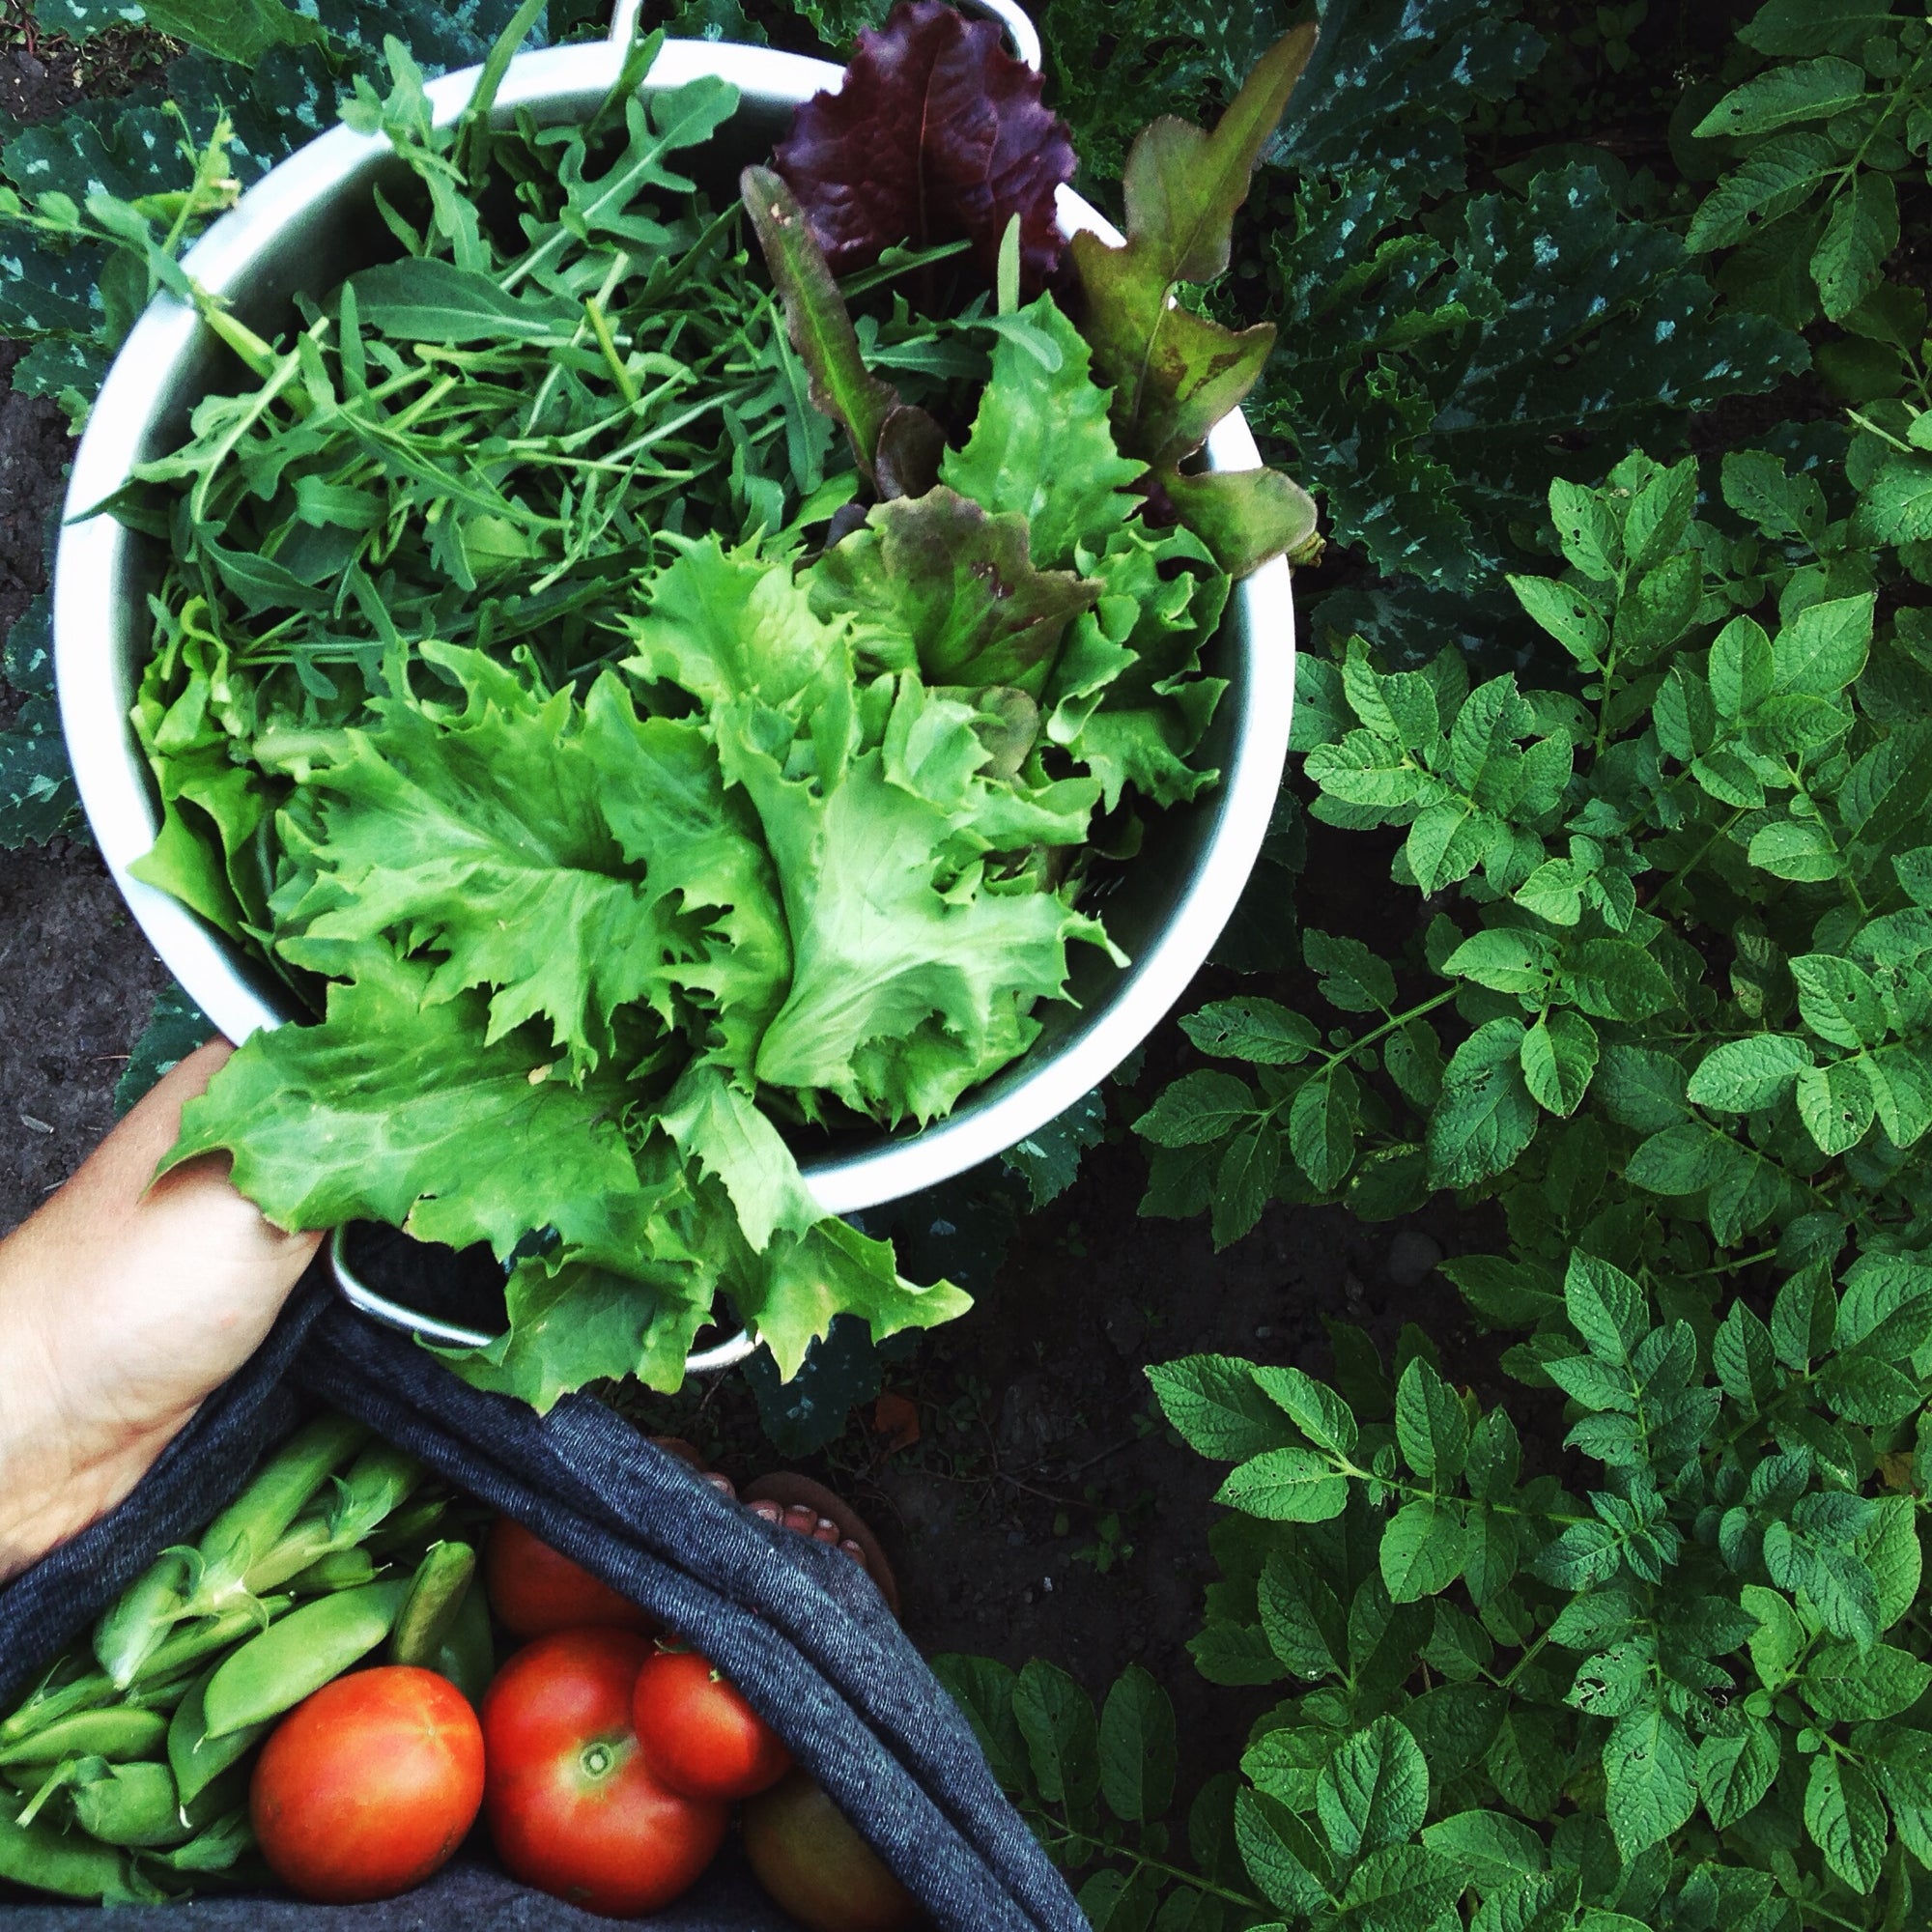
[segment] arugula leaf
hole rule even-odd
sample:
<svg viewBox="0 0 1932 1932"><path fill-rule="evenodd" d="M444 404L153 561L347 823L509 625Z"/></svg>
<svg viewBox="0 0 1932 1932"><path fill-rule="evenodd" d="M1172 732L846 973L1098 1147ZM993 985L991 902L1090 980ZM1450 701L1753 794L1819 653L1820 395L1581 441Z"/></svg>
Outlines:
<svg viewBox="0 0 1932 1932"><path fill-rule="evenodd" d="M882 30L862 32L838 93L819 93L796 111L788 136L775 148L778 169L796 194L836 273L870 268L887 248L902 243L918 249L961 237L972 242L976 260L990 280L1009 220L1019 217L1022 274L1034 289L1046 283L1063 252L1055 213L1055 190L1072 176L1075 155L1065 126L1040 103L1041 76L1004 50L998 22L965 17L941 0L900 0Z"/></svg>

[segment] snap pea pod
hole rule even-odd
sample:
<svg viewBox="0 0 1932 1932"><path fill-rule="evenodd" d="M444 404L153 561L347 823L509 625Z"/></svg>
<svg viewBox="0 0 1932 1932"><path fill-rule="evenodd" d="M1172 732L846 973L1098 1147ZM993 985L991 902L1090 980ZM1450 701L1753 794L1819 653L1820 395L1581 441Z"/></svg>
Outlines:
<svg viewBox="0 0 1932 1932"><path fill-rule="evenodd" d="M194 1681L194 1673L190 1672L163 1680L145 1678L139 1681L125 1693L124 1701L128 1707L172 1714Z"/></svg>
<svg viewBox="0 0 1932 1932"><path fill-rule="evenodd" d="M405 1452L384 1441L366 1447L338 1482L327 1505L295 1524L247 1571L242 1583L254 1593L285 1583L327 1555L351 1549L364 1543L377 1526L395 1512L423 1478L421 1465Z"/></svg>
<svg viewBox="0 0 1932 1932"><path fill-rule="evenodd" d="M139 1875L126 1853L83 1836L63 1832L44 1820L25 1827L0 1815L0 1880L71 1897L112 1903L156 1903L165 1894Z"/></svg>
<svg viewBox="0 0 1932 1932"><path fill-rule="evenodd" d="M128 1707L113 1707L76 1712L0 1750L0 1765L55 1763L66 1757L99 1755L114 1763L155 1757L165 1744L170 1719L160 1712Z"/></svg>
<svg viewBox="0 0 1932 1932"><path fill-rule="evenodd" d="M144 1762L103 1767L101 1775L90 1781L76 1782L71 1793L75 1820L86 1833L103 1842L130 1848L169 1848L186 1841L194 1833L184 1819L173 1775L165 1764Z"/></svg>
<svg viewBox="0 0 1932 1932"><path fill-rule="evenodd" d="M97 1626L94 1641L96 1657L116 1689L125 1689L184 1614L189 1576L189 1552L178 1549L165 1550L123 1594Z"/></svg>
<svg viewBox="0 0 1932 1932"><path fill-rule="evenodd" d="M144 1673L175 1675L224 1648L250 1630L259 1630L287 1611L295 1600L286 1594L260 1598L175 1633L151 1655Z"/></svg>
<svg viewBox="0 0 1932 1932"><path fill-rule="evenodd" d="M393 1516L368 1540L367 1547L378 1560L404 1550L420 1548L449 1510L448 1498L438 1497L415 1503Z"/></svg>
<svg viewBox="0 0 1932 1932"><path fill-rule="evenodd" d="M86 1670L78 1654L60 1659L39 1685L16 1709L0 1721L0 1749L72 1711L108 1701L115 1693L110 1680L102 1672Z"/></svg>
<svg viewBox="0 0 1932 1932"><path fill-rule="evenodd" d="M191 1681L183 1674L206 1658L289 1609L294 1598L276 1595L178 1632L151 1654L136 1682L136 1699L155 1708L171 1709L174 1690ZM123 1696L105 1671L90 1671L60 1685L45 1684L0 1724L0 1761L4 1761L5 1748L76 1711L108 1705ZM146 1687L152 1682L159 1688L151 1693Z"/></svg>
<svg viewBox="0 0 1932 1932"><path fill-rule="evenodd" d="M433 1667L460 1690L472 1705L479 1705L495 1671L495 1648L486 1596L480 1582L473 1582L460 1604L452 1625L436 1657Z"/></svg>
<svg viewBox="0 0 1932 1932"><path fill-rule="evenodd" d="M302 1597L321 1595L358 1586L375 1580L378 1566L364 1548L327 1551L290 1578L289 1589L293 1595Z"/></svg>
<svg viewBox="0 0 1932 1932"><path fill-rule="evenodd" d="M176 1710L167 1734L167 1754L183 1804L191 1804L222 1774L239 1761L270 1728L271 1719L242 1726L218 1738L208 1737L205 1702L208 1686L221 1666L219 1662L210 1665Z"/></svg>
<svg viewBox="0 0 1932 1932"><path fill-rule="evenodd" d="M189 1615L222 1615L244 1594L246 1574L278 1541L330 1473L367 1438L368 1431L346 1417L329 1413L305 1426L269 1460L242 1492L211 1524L195 1549L165 1550L100 1621L95 1635L95 1656L117 1688L126 1688L177 1624Z"/></svg>
<svg viewBox="0 0 1932 1932"><path fill-rule="evenodd" d="M445 1540L433 1545L421 1560L388 1640L387 1658L391 1662L432 1668L469 1592L476 1570L476 1551L468 1544Z"/></svg>
<svg viewBox="0 0 1932 1932"><path fill-rule="evenodd" d="M223 1661L206 1687L203 1697L207 1735L212 1739L281 1715L382 1644L394 1626L412 1584L407 1578L371 1584L304 1604Z"/></svg>
<svg viewBox="0 0 1932 1932"><path fill-rule="evenodd" d="M240 1596L256 1595L283 1579L263 1572L291 1527L347 1460L368 1441L369 1431L346 1416L328 1412L299 1430L204 1533L197 1549L202 1561L189 1603L192 1611L216 1615Z"/></svg>
<svg viewBox="0 0 1932 1932"><path fill-rule="evenodd" d="M245 1805L228 1809L185 1843L153 1860L170 1870L185 1873L212 1873L229 1870L255 1844Z"/></svg>
<svg viewBox="0 0 1932 1932"><path fill-rule="evenodd" d="M11 1779L27 1779L18 1788L31 1791L29 1802L17 1812L16 1823L30 1826L59 1792L83 1779L105 1774L109 1768L105 1759L96 1756L64 1758L50 1770L44 1767L11 1767L8 1774Z"/></svg>

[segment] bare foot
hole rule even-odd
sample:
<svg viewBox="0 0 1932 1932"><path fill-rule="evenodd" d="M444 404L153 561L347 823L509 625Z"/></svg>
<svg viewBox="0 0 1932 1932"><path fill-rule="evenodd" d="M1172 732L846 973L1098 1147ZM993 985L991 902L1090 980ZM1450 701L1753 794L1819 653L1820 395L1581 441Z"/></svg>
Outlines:
<svg viewBox="0 0 1932 1932"><path fill-rule="evenodd" d="M841 1538L837 1524L801 1503L785 1507L773 1500L760 1500L745 1505L751 1512L766 1521L807 1536L837 1548L864 1565L867 1558L862 1548L852 1537Z"/></svg>

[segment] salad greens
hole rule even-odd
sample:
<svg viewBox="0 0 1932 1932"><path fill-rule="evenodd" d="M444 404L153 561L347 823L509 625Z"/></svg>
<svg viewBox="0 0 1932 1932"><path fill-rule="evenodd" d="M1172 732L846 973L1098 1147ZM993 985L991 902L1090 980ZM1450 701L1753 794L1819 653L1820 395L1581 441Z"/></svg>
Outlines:
<svg viewBox="0 0 1932 1932"><path fill-rule="evenodd" d="M134 717L165 807L143 874L261 954L315 1020L254 1036L188 1111L169 1164L226 1149L239 1185L282 1226L379 1219L458 1248L486 1241L509 1270L506 1334L455 1359L469 1378L542 1405L600 1375L672 1386L721 1294L790 1375L841 1311L883 1336L958 1315L964 1295L902 1279L890 1248L821 1213L797 1166L798 1135L931 1120L1027 1049L1081 945L1123 959L1079 900L1094 843L1131 852L1135 812L1190 799L1216 777L1196 754L1224 685L1200 668L1237 568L1304 542L1313 513L1286 478L1195 479L1179 468L1260 368L1255 343L1165 304L1172 280L1222 262L1243 182L1306 52L1302 35L1272 54L1216 135L1152 130L1125 249L1085 255L1087 333L1038 283L1052 271L1033 220L1073 164L1063 130L987 202L916 230L888 211L868 240L820 234L838 181L747 169L741 204L719 207L682 169L730 123L736 93L715 77L640 95L660 36L638 42L610 101L582 127L490 126L512 32L454 127L434 128L418 73L396 45L386 99L362 82L347 119L388 139L407 171L374 205L403 253L310 299L289 343L264 342L190 286L255 380L199 404L184 448L143 468L111 507L170 548ZM917 0L863 44L845 113L906 121L905 87L867 106L864 73L943 59L958 113L888 128L914 176L956 179L987 129L1051 127L1032 76L933 0ZM1125 406L1105 380L1137 353L1151 375ZM961 250L993 235L992 290ZM1139 306L1109 308L1118 255Z"/></svg>

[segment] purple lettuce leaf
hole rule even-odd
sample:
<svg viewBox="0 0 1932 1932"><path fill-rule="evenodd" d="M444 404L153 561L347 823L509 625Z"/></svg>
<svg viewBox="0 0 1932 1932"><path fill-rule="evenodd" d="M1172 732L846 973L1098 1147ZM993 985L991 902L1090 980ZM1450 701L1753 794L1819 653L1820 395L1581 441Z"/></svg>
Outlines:
<svg viewBox="0 0 1932 1932"><path fill-rule="evenodd" d="M839 92L819 94L798 108L789 136L775 149L778 168L802 204L836 274L871 268L886 248L905 242L920 248L964 238L989 279L995 273L1001 239L1012 215L1019 215L1023 280L1035 291L1044 285L1059 264L1063 247L1055 213L1055 190L1072 176L1076 158L1067 127L1041 103L1041 76L1002 49L1000 27L991 20L968 20L941 0L902 0L881 30L863 33Z"/></svg>

